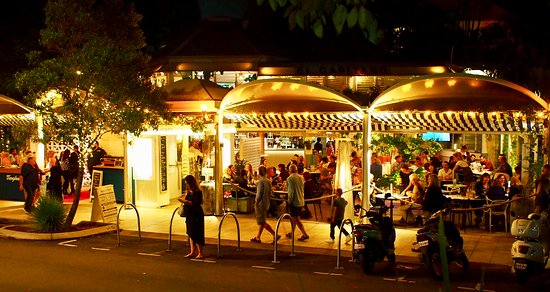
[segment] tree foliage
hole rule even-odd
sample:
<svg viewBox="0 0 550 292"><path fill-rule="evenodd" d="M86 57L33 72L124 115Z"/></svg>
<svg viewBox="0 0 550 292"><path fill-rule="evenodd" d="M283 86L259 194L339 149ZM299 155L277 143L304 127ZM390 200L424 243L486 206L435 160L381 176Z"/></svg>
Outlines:
<svg viewBox="0 0 550 292"><path fill-rule="evenodd" d="M317 37L322 38L324 34L325 27L331 23L338 35L341 34L344 28L359 28L367 39L372 43L376 43L377 39L378 23L372 9L374 0L266 0L273 11L280 9L285 9L285 17L287 17L290 29L294 29L297 26L304 30L311 29ZM265 0L257 0L258 5L264 5Z"/></svg>
<svg viewBox="0 0 550 292"><path fill-rule="evenodd" d="M40 42L43 50L28 53L30 69L19 72L16 77L18 87L26 93L26 97L42 116L45 131L48 136L59 142L79 145L81 150L89 149L91 145L107 132L137 134L149 127L156 127L160 118L166 116L167 108L164 94L150 83L146 64L149 59L142 51L145 45L143 34L139 26L141 15L135 12L133 6L127 4L122 0L101 1L97 0L49 0L45 7L45 28L40 31ZM73 206L67 220L71 224L78 205L78 191ZM83 151L81 166L85 163L87 151ZM83 171L81 167L78 188L80 189Z"/></svg>

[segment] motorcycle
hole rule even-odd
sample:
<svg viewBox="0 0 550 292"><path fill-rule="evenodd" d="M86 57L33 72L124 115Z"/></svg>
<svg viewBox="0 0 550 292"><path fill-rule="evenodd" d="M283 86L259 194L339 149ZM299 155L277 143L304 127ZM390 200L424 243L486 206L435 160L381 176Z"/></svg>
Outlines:
<svg viewBox="0 0 550 292"><path fill-rule="evenodd" d="M354 242L353 255L353 259L359 263L364 273L371 274L374 270L374 266L376 262L382 262L387 256L388 262L395 263L395 248L394 244L396 235L391 218L383 215L387 210L387 206L381 206L373 207L371 210L367 211L359 206L355 206L356 216L360 213L366 213L360 216L361 219L367 217L370 223L368 224L360 224L354 225L353 236Z"/></svg>
<svg viewBox="0 0 550 292"><path fill-rule="evenodd" d="M416 236L416 241L412 250L420 253L419 258L433 278L437 280L441 280L443 276L441 263L440 244L438 235L439 217L448 212L450 209L443 209L433 214L427 221L423 228L419 229ZM444 231L446 239L445 248L449 266L453 262L464 269L469 268L469 261L463 249L463 239L460 234L459 230L453 222L449 221L444 221Z"/></svg>
<svg viewBox="0 0 550 292"><path fill-rule="evenodd" d="M513 262L512 271L516 276L520 283L526 283L530 276L542 274L548 261L549 255L548 245L549 241L549 237L548 215L546 211L541 214L531 213L527 219L517 219L513 221L511 228L511 233L516 239L512 246L511 251Z"/></svg>

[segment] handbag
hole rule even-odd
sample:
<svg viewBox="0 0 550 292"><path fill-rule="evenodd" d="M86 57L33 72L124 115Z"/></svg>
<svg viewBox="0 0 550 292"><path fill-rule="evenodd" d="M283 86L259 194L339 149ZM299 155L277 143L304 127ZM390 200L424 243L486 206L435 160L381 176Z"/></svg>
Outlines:
<svg viewBox="0 0 550 292"><path fill-rule="evenodd" d="M177 212L180 217L185 217L185 213L184 209L185 205L183 202L178 208Z"/></svg>

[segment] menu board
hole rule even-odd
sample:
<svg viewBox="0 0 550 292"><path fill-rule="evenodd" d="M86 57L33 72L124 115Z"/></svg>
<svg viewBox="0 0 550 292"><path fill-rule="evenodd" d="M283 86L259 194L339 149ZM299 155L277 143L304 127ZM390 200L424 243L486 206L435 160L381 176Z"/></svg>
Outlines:
<svg viewBox="0 0 550 292"><path fill-rule="evenodd" d="M161 186L161 191L167 191L167 157L166 140L166 136L161 136L160 139L160 166Z"/></svg>
<svg viewBox="0 0 550 292"><path fill-rule="evenodd" d="M117 211L116 200L113 185L105 185L96 188L97 190L96 195L97 193L97 201L101 211L102 218L105 223L116 223L117 215Z"/></svg>
<svg viewBox="0 0 550 292"><path fill-rule="evenodd" d="M103 171L95 170L93 170L92 173L91 181L90 200L94 200L92 199L95 198L97 193L97 187L101 186L103 181Z"/></svg>
<svg viewBox="0 0 550 292"><path fill-rule="evenodd" d="M242 139L240 143L240 158L251 164L254 168L260 165L261 157L264 154L261 146L263 141L261 137L256 137L252 138Z"/></svg>

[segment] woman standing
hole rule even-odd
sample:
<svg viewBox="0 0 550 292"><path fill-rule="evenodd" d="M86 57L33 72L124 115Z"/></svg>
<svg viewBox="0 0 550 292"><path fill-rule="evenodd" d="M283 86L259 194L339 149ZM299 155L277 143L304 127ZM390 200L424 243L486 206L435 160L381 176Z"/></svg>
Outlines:
<svg viewBox="0 0 550 292"><path fill-rule="evenodd" d="M69 184L71 189L71 195L74 191L74 186L73 181L71 176L70 159L70 155L71 153L69 149L67 149L63 152L61 160L61 167L63 179L64 180L63 185L63 195L67 196L68 194L69 196L68 190Z"/></svg>
<svg viewBox="0 0 550 292"><path fill-rule="evenodd" d="M190 253L184 257L195 257L196 259L200 259L204 258L203 247L205 243L204 228L204 213L202 207L202 192L199 188L196 179L191 175L185 176L186 187L188 191L184 199L180 197L180 201L184 204L184 212L186 219L186 226L191 248Z"/></svg>

